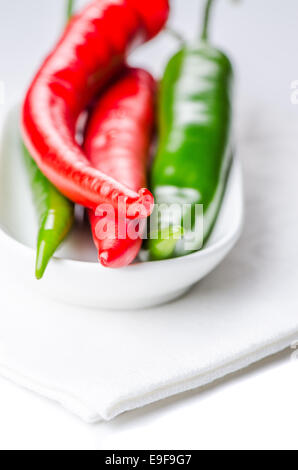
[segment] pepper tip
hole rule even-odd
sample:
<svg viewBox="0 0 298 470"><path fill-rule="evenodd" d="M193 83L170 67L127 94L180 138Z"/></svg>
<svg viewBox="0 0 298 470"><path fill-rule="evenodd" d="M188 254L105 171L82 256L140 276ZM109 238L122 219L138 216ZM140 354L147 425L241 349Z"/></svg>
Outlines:
<svg viewBox="0 0 298 470"><path fill-rule="evenodd" d="M108 260L109 256L108 251L104 251L100 253L99 254L98 259L101 265L105 267L108 267L109 265Z"/></svg>
<svg viewBox="0 0 298 470"><path fill-rule="evenodd" d="M44 270L36 268L35 273L35 277L37 281L38 279L38 281L42 279L44 274Z"/></svg>
<svg viewBox="0 0 298 470"><path fill-rule="evenodd" d="M48 251L48 247L46 242L43 239L42 241L38 243L36 257L35 276L37 280L41 280L43 277L50 260L52 255L52 253Z"/></svg>
<svg viewBox="0 0 298 470"><path fill-rule="evenodd" d="M154 198L151 192L148 189L144 188L138 192L139 196L138 200L132 204L128 207L127 216L129 218L133 218L144 219L148 217L152 214L154 207Z"/></svg>

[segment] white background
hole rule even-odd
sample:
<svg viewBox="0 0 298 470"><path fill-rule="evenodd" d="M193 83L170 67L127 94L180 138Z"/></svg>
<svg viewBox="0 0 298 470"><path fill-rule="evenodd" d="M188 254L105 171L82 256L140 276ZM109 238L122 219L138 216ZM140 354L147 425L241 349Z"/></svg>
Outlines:
<svg viewBox="0 0 298 470"><path fill-rule="evenodd" d="M112 422L90 426L83 423L56 405L0 379L0 449L184 449L278 449L297 448L297 381L298 361L290 361L290 350L199 392L188 393L119 417ZM279 109L284 108L297 114L298 108L291 104L291 82L298 79L298 0L242 0L233 5L232 0L218 0L213 21L212 34L214 41L229 53L235 64L237 80L237 115L240 122L243 114L263 103L271 114L278 114ZM22 95L41 59L50 48L62 27L64 7L64 0L0 0L0 79L5 85L5 100L0 107L1 115L8 106ZM189 38L194 37L199 20L199 7L203 0L177 0L172 2L174 7L170 23ZM133 62L142 65L149 65L153 72L159 74L170 53L175 50L175 43L163 34L159 40L145 47L134 55Z"/></svg>

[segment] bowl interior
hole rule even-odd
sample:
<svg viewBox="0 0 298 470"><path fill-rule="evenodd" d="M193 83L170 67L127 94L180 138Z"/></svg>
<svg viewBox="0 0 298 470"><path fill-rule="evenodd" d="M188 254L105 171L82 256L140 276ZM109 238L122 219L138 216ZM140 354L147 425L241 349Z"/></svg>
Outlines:
<svg viewBox="0 0 298 470"><path fill-rule="evenodd" d="M0 152L0 227L11 237L26 246L34 248L36 243L37 225L37 220L28 180L25 169L21 145L21 140L19 128L19 106L15 106L8 114L4 127ZM81 207L76 207L76 221L70 235L57 252L56 257L72 260L97 263L97 255L85 216L85 210ZM240 201L233 197L234 188L233 179L234 170L232 170L230 178L220 214L215 227L207 245L201 252L221 241L237 222L236 214L239 208Z"/></svg>

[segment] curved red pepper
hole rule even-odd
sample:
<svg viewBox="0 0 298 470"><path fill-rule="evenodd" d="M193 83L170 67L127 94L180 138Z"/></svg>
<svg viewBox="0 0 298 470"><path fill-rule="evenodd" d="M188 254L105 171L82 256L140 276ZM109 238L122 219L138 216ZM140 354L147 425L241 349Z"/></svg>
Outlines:
<svg viewBox="0 0 298 470"><path fill-rule="evenodd" d="M169 9L168 0L95 0L70 22L62 38L54 50L48 57L37 74L28 92L23 106L22 121L22 133L27 148L46 177L66 196L73 201L93 209L102 203L108 203L117 208L119 196L127 202L127 216L133 218L139 214L136 208L140 203L145 210L143 216L149 215L153 205L153 197L148 190L142 189L137 193L96 169L92 168L85 155L75 140L76 123L81 112L95 95L121 68L127 54L135 44L144 42L158 33L165 24Z"/></svg>
<svg viewBox="0 0 298 470"><path fill-rule="evenodd" d="M99 100L96 105L86 131L84 148L88 158L94 167L119 181L137 193L141 187L146 187L146 172L148 163L150 146L154 121L155 81L149 73L140 69L133 69L127 68L115 83L111 85ZM122 227L126 228L124 232L124 238L118 237L119 219L112 220L111 224L113 231L111 240L107 233L104 239L98 236L98 225L107 215L97 216L94 211L90 210L89 215L94 242L98 250L99 260L106 267L118 268L130 264L136 257L142 245L142 241L140 237L134 240L130 238L128 231L132 224L136 225L136 221L122 221Z"/></svg>

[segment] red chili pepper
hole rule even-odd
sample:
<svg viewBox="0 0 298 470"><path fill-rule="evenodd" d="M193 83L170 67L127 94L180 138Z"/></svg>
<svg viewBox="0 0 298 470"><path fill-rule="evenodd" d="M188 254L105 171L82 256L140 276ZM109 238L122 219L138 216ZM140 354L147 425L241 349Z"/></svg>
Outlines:
<svg viewBox="0 0 298 470"><path fill-rule="evenodd" d="M146 185L146 173L154 120L155 82L151 75L144 70L127 68L123 73L106 91L96 104L87 127L84 146L87 157L95 168L114 178L135 192ZM118 268L130 264L136 257L142 245L141 235L134 239L130 238L138 223L142 225L142 222L114 218L110 219L106 214L96 215L94 211L90 209L89 216L94 242L98 250L99 260L106 267ZM110 230L105 233L98 231L109 226ZM121 222L121 232L119 237L119 226Z"/></svg>
<svg viewBox="0 0 298 470"><path fill-rule="evenodd" d="M82 150L75 141L76 122L81 112L96 94L121 68L129 51L138 43L142 43L156 35L165 24L169 10L168 0L95 0L70 22L62 38L54 50L48 57L37 74L28 92L24 103L22 117L22 133L27 148L46 177L66 196L73 201L93 209L102 203L108 203L116 207L120 196L127 202L127 216L131 218L138 217L139 203L144 210L143 217L150 215L153 204L153 195L146 189L142 189L137 193L91 166Z"/></svg>

